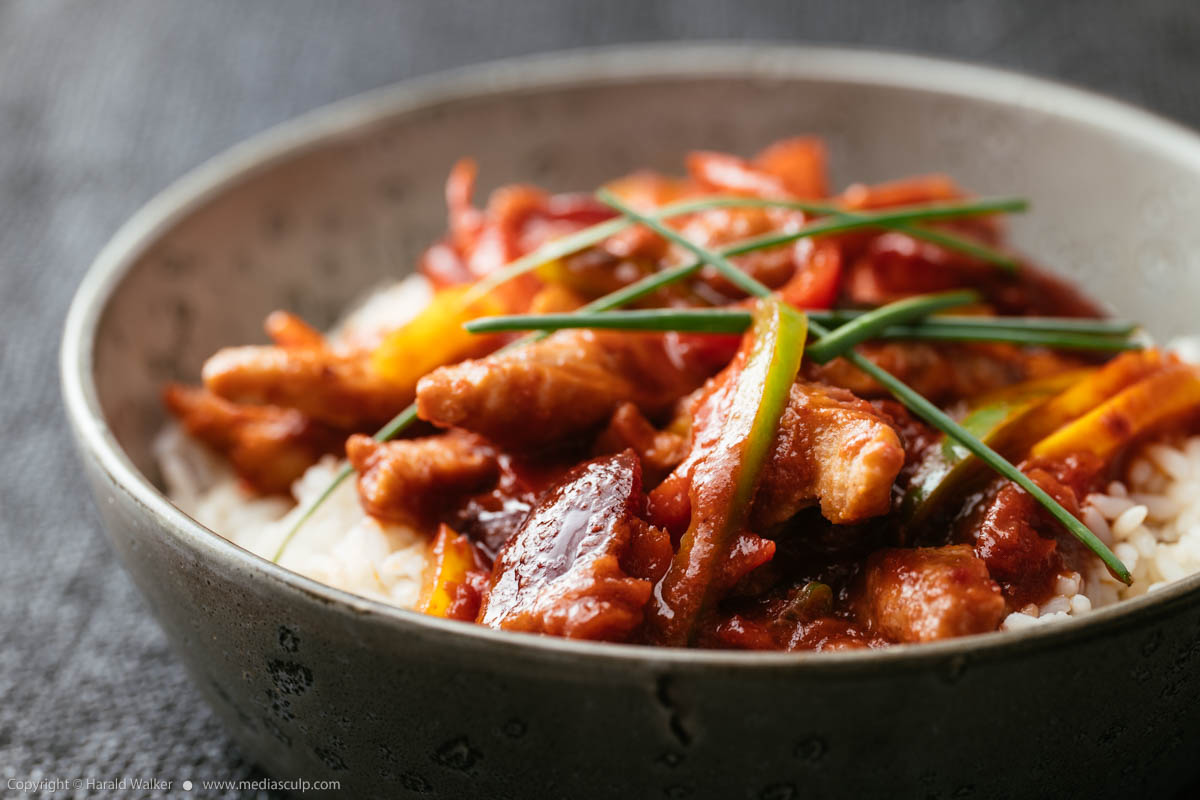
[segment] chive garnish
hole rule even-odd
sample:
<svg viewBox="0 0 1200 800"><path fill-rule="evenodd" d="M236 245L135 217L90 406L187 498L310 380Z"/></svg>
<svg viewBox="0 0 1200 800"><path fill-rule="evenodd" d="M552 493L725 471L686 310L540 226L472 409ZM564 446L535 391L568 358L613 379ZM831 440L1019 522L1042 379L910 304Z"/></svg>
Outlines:
<svg viewBox="0 0 1200 800"><path fill-rule="evenodd" d="M817 340L806 351L806 355L818 363L822 364L860 343L874 337L877 332L895 324L906 322L931 314L942 309L970 304L979 300L981 296L975 291L966 290L916 296L891 303L862 315Z"/></svg>
<svg viewBox="0 0 1200 800"><path fill-rule="evenodd" d="M736 308L649 308L615 311L591 312L582 310L539 314L501 315L477 318L464 324L464 328L473 333L484 333L581 328L609 329L633 331L670 331L716 333L740 333L750 326L750 311ZM927 332L934 332L929 338L936 338L936 332L943 330L993 332L1064 333L1109 338L1126 336L1139 328L1136 323L1118 320L1042 317L1008 317L940 315L919 320L907 325L892 326L879 332L880 338L903 338L900 334L911 334L911 338L923 338ZM840 310L805 310L808 316L827 326L838 327L861 317L869 311Z"/></svg>
<svg viewBox="0 0 1200 800"><path fill-rule="evenodd" d="M1009 272L1016 272L1019 268L1019 262L1009 255L976 241L944 231L936 230L903 222L897 222L885 226L891 230L940 246L946 249L957 251L997 266ZM791 207L814 214L851 219L855 219L870 216L869 212L852 212L832 205L802 202L787 201ZM1027 204L1020 207L1011 210L1025 210Z"/></svg>
<svg viewBox="0 0 1200 800"><path fill-rule="evenodd" d="M549 313L484 317L465 323L464 328L472 333L527 331L551 332L562 329L601 329L631 331L664 331L716 334L734 334L743 332L750 325L750 312L734 309L689 309L641 309L625 311ZM1142 349L1142 343L1111 332L1106 325L1094 331L1080 329L1063 331L1019 324L1023 318L930 317L913 323L872 329L854 343L869 340L919 340L1004 343L1051 348L1113 352ZM834 334L841 332L846 320L837 312L808 311L809 316L820 323L834 327ZM847 346L840 344L832 355L825 353L832 345L824 345L814 353L818 341L809 347L809 355L821 364L838 354ZM950 321L961 319L970 323L960 325ZM1064 323L1072 323L1078 320L1064 318ZM857 314L850 319L861 319L863 315Z"/></svg>
<svg viewBox="0 0 1200 800"><path fill-rule="evenodd" d="M1029 207L1026 200L1018 198L1002 198L896 207L880 212L851 212L832 205L802 201L729 196L715 196L667 205L648 213L645 217L659 220L724 207L781 208L830 217L811 224L803 236L837 233L866 227L884 227L989 262L1008 271L1015 271L1019 266L1011 256L960 236L908 223L1023 211ZM634 224L627 217L618 217L551 241L480 280L467 296L467 300L477 299L498 286L551 261L561 258L594 245ZM771 237L764 237L762 245L756 244L743 252L764 248ZM776 243L783 244L803 237L786 235Z"/></svg>
<svg viewBox="0 0 1200 800"><path fill-rule="evenodd" d="M651 308L616 311L588 312L581 311L482 317L466 322L463 327L469 332L477 334L499 332L585 328L631 331L669 331L726 334L742 333L750 325L752 318L751 312L740 309L718 308ZM815 312L805 311L811 315Z"/></svg>
<svg viewBox="0 0 1200 800"><path fill-rule="evenodd" d="M1013 274L1019 270L1020 264L1016 259L1002 252L967 238L943 231L915 225L899 225L891 229L939 246L949 250L953 250L999 267Z"/></svg>
<svg viewBox="0 0 1200 800"><path fill-rule="evenodd" d="M951 325L930 326L919 324L896 326L886 329L879 338L942 341L1006 343L1028 346L1037 346L1049 348L1115 352L1142 349L1142 343L1126 338L1113 336L1109 334L1088 334L1026 330L1011 326L981 327L958 327Z"/></svg>
<svg viewBox="0 0 1200 800"><path fill-rule="evenodd" d="M851 219L820 220L785 234L770 234L743 240L718 251L721 256L729 257L791 243L803 238L873 227L883 227L912 220L941 219L1025 210L1028 204L1021 198L993 198L964 203L949 203L899 208L877 214L860 214ZM585 305L571 314L584 314L611 310L643 298L666 286L695 274L701 270L706 261L699 259L654 273ZM802 210L815 204L787 201L766 201L753 198L725 198L728 205L782 205Z"/></svg>
<svg viewBox="0 0 1200 800"><path fill-rule="evenodd" d="M1054 330L1054 318L1037 318L1035 325L1022 325L1024 318L929 317L909 324L887 326L873 330L859 340L919 340L1004 343L1049 348L1114 352L1142 349L1142 344L1116 332L1103 320L1093 331L1080 326L1061 331ZM751 317L748 311L720 308L669 308L598 312L572 312L484 317L464 323L464 328L473 334L520 331L551 331L563 329L595 329L726 334L742 333L749 326ZM846 318L839 312L806 311L811 318L840 332L847 321L861 319L863 313ZM813 354L815 343L809 347L809 355L822 363L831 356ZM1066 326L1081 320L1062 318Z"/></svg>
<svg viewBox="0 0 1200 800"><path fill-rule="evenodd" d="M848 361L875 380L918 416L956 441L995 471L1027 492L1044 507L1076 538L1103 561L1113 575L1127 585L1133 581L1127 568L1097 536L1046 492L1002 456L957 423L928 400L891 374L853 350L843 353ZM602 189L597 193L598 199L626 216L639 222L688 250L718 270L724 277L756 297L769 297L772 293L767 287L734 266L725 256L710 251L655 220L649 219L630 208L609 192ZM824 338L831 331L810 318L809 328Z"/></svg>
<svg viewBox="0 0 1200 800"><path fill-rule="evenodd" d="M932 204L918 206L898 207L874 213L839 213L838 216L820 219L791 233L781 234L768 234L745 240L734 247L727 248L719 253L728 257L790 243L801 238L835 234L867 228L897 229L907 223L959 218L1006 212L1018 212L1028 209L1028 202L1020 198L994 198L968 202ZM919 238L927 238L928 229L915 227L903 231ZM952 238L943 236L942 243L947 245ZM789 201L783 205L798 205Z"/></svg>
<svg viewBox="0 0 1200 800"><path fill-rule="evenodd" d="M1081 318L1076 317L1014 316L965 316L945 314L920 320L920 325L933 328L950 327L963 329L972 328L981 328L986 330L1006 328L1029 331L1075 333L1114 336L1128 336L1140 327L1138 323L1126 320ZM837 326L870 312L850 309L836 309L825 311L811 311L805 312L822 323Z"/></svg>

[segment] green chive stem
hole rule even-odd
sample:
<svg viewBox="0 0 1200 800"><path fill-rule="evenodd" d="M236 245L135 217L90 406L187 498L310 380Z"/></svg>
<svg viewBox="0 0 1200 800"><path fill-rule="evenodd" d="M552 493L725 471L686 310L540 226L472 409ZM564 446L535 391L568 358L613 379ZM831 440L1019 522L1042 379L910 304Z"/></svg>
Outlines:
<svg viewBox="0 0 1200 800"><path fill-rule="evenodd" d="M1005 253L968 238L900 221L888 224L887 228L930 243L971 256L999 267L1009 272L1017 272L1020 266L1016 259ZM781 201L788 203L788 207L814 214L849 219L860 219L872 216L872 212L855 212L840 208L834 205L799 201ZM1018 209L1010 209L1024 211L1027 207L1027 203Z"/></svg>
<svg viewBox="0 0 1200 800"><path fill-rule="evenodd" d="M900 300L883 306L860 316L814 342L807 349L805 354L821 365L862 342L873 338L878 332L895 324L912 321L946 308L971 304L978 301L980 297L976 291L965 290L934 294L920 295Z"/></svg>
<svg viewBox="0 0 1200 800"><path fill-rule="evenodd" d="M1131 334L1140 327L1136 321L1064 317L971 316L947 314L940 314L922 320L920 325L935 328L943 327L992 329L1001 328L1045 332L1080 333L1099 335L1119 336ZM817 319L823 324L842 325L870 311L838 309L826 311L808 311L809 316Z"/></svg>
<svg viewBox="0 0 1200 800"><path fill-rule="evenodd" d="M892 227L893 230L947 249L956 251L999 267L1013 274L1021 269L1019 261L1010 255L967 238L917 225L900 225Z"/></svg>
<svg viewBox="0 0 1200 800"><path fill-rule="evenodd" d="M465 323L464 328L469 332L478 334L483 333L534 330L550 330L580 328L607 329L634 331L673 331L707 333L740 333L749 327L752 317L749 311L738 309L685 309L640 309L594 313L571 312L483 317Z"/></svg>
<svg viewBox="0 0 1200 800"><path fill-rule="evenodd" d="M1056 332L1047 332L1007 327L986 328L982 327L927 326L922 323L886 328L878 338L938 341L1003 343L1050 348L1115 352L1143 349L1143 345L1137 341L1108 334L1091 334Z"/></svg>
<svg viewBox="0 0 1200 800"><path fill-rule="evenodd" d="M743 332L749 325L751 317L745 310L715 309L643 309L601 312L573 312L485 317L468 322L463 326L472 334L520 331L551 331L565 329L599 329L629 331L666 331L709 334L735 334ZM969 317L927 317L911 324L893 325L876 330L858 340L918 340L1007 343L1025 346L1111 352L1142 349L1142 344L1106 329L1096 331L1025 328L1018 324L976 324L957 326L950 319L975 320ZM834 334L838 333L846 323L837 313L808 311L809 316L824 324L835 326ZM820 354L824 360L838 355L845 346L839 345L834 355ZM981 318L988 320L1014 320L1019 322L1022 318ZM864 315L857 313L849 319L860 319ZM817 359L810 346L809 355Z"/></svg>
<svg viewBox="0 0 1200 800"><path fill-rule="evenodd" d="M628 330L738 333L750 326L750 311L736 308L650 308L615 311L591 312L582 310L539 314L520 314L483 317L466 322L463 327L471 333L484 333L581 328ZM893 326L892 330L907 333L911 327L915 337L925 331L950 330L1014 331L1044 333L1070 333L1101 337L1125 336L1137 329L1137 324L1125 321L1043 317L1007 317L938 315L927 317L910 326ZM861 317L869 311L840 310L805 310L807 315L825 325L839 327Z"/></svg>
<svg viewBox="0 0 1200 800"><path fill-rule="evenodd" d="M720 251L727 256L740 255L744 253L790 243L800 238L828 235L866 228L894 228L908 223L1023 211L1029 207L1027 201L1019 198L995 198L962 203L947 203L918 206L898 207L871 214L840 214L836 217L821 219L809 224L794 232L785 234L769 234L745 240L737 246ZM924 228L913 228L923 235L929 232Z"/></svg>

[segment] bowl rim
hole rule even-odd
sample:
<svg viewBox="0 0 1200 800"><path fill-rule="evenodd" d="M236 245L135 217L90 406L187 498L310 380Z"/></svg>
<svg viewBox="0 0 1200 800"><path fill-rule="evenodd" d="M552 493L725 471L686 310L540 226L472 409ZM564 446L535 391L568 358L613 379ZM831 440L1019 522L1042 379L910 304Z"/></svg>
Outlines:
<svg viewBox="0 0 1200 800"><path fill-rule="evenodd" d="M767 43L691 42L608 46L537 54L481 63L410 79L344 99L269 128L197 166L149 201L116 232L85 274L67 313L60 353L61 380L65 409L81 453L101 469L111 487L155 521L156 527L253 580L264 580L353 614L371 616L456 644L472 640L478 645L527 656L585 656L592 662L617 666L825 671L889 666L918 668L947 660L998 658L1092 639L1168 615L1189 602L1200 589L1200 573L1153 592L1093 611L1084 617L1017 631L994 632L931 643L833 653L720 651L587 642L503 631L427 616L325 585L247 551L183 513L137 469L118 443L103 416L92 370L97 327L113 295L134 262L174 225L228 189L284 161L362 133L371 126L428 107L500 93L533 93L571 86L620 85L643 79L727 78L824 81L939 93L1042 113L1103 129L1146 144L1200 172L1200 135L1179 124L1121 101L1062 83L1007 70L922 55L854 48Z"/></svg>

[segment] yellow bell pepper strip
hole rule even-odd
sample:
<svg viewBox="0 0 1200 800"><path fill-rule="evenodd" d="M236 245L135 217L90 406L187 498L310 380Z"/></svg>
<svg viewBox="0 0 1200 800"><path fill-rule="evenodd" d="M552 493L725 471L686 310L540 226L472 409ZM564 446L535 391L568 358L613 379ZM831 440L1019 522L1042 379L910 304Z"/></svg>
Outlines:
<svg viewBox="0 0 1200 800"><path fill-rule="evenodd" d="M1099 406L1122 391L1165 367L1166 363L1161 353L1155 349L1124 354L1107 363L1087 379L1083 380L1067 389L1047 404L1022 432L1020 444L1025 452L1042 439Z"/></svg>
<svg viewBox="0 0 1200 800"><path fill-rule="evenodd" d="M673 561L657 587L649 621L653 640L681 647L693 639L700 616L718 600L716 584L732 543L745 526L758 481L775 439L778 425L800 366L807 334L806 315L772 299L760 300L754 312L753 344L738 373L730 410L715 447L696 464L692 477L691 498L692 517Z"/></svg>
<svg viewBox="0 0 1200 800"><path fill-rule="evenodd" d="M1020 448L1022 434L1063 390L1090 377L1097 370L1081 369L1016 385L991 393L974 403L960 423L962 427L1010 461L1020 461L1029 447ZM949 499L962 497L992 476L989 467L950 437L943 436L940 445L929 448L902 500L900 509L905 531L914 531L936 516Z"/></svg>
<svg viewBox="0 0 1200 800"><path fill-rule="evenodd" d="M495 338L474 336L463 329L463 323L478 317L503 313L507 310L494 295L485 295L468 301L469 285L438 290L427 307L407 324L389 334L371 355L372 366L378 374L399 385L415 387L420 378L437 367L488 352L498 346Z"/></svg>
<svg viewBox="0 0 1200 800"><path fill-rule="evenodd" d="M416 607L417 611L433 616L450 617L456 596L456 587L468 585L469 572L483 569L473 545L467 537L458 533L443 523L429 548L429 557L423 573L422 587Z"/></svg>
<svg viewBox="0 0 1200 800"><path fill-rule="evenodd" d="M1169 365L1127 388L1037 443L1031 450L1031 456L1054 459L1081 452L1091 453L1106 461L1114 457L1118 451L1142 435L1192 411L1200 404L1200 370L1191 365L1179 363Z"/></svg>

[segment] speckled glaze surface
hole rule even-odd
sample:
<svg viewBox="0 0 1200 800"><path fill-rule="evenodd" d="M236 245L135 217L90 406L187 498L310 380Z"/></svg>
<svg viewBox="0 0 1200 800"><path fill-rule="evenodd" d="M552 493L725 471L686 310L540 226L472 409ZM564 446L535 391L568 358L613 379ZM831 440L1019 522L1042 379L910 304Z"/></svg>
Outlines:
<svg viewBox="0 0 1200 800"><path fill-rule="evenodd" d="M858 654L812 655L693 652L582 644L500 633L414 615L323 587L241 550L184 516L159 493L149 444L163 421L158 389L167 378L195 379L203 358L221 345L261 339L260 320L276 307L328 324L353 298L410 270L415 256L444 226L441 184L452 161L465 153L480 160L483 187L528 180L556 189L585 188L640 166L678 169L682 152L695 146L750 152L775 138L811 130L829 139L836 183L946 170L978 192L1027 194L1037 210L1013 225L1017 243L1163 337L1195 331L1200 272L1189 262L1200 249L1200 141L1188 132L1120 104L1024 77L926 59L849 51L742 46L671 46L569 54L482 67L384 90L311 115L231 151L169 189L126 226L100 256L71 309L63 346L63 391L87 472L111 539L191 674L246 751L275 776L339 780L347 796L474 798L564 797L791 798L822 796L1106 796L1169 792L1194 775L1200 739L1200 578L1051 629Z"/></svg>

